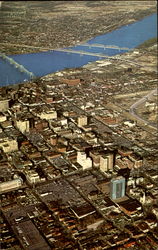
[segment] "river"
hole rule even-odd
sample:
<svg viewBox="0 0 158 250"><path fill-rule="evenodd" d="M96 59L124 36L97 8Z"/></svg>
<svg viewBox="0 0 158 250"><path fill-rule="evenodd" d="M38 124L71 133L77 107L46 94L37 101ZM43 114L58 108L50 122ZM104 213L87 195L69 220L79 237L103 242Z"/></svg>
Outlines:
<svg viewBox="0 0 158 250"><path fill-rule="evenodd" d="M111 32L96 37L82 44L67 48L65 48L73 51L73 53L66 52L62 51L53 50L45 52L33 53L14 55L7 55L12 58L18 63L24 66L28 71L33 72L34 76L40 77L50 73L60 71L67 68L75 68L80 67L90 62L95 61L102 58L101 55L106 56L114 56L118 54L124 53L128 51L128 49L133 49L145 41L149 39L153 38L157 36L157 17L156 13L146 17L141 20L128 25L123 26ZM7 62L0 58L0 86L19 83L25 81L30 79L26 73L22 73L16 68L11 65ZM89 55L79 54L79 51L83 51L84 53L89 52ZM124 48L121 50L118 48ZM100 55L96 55L99 53ZM111 47L114 46L114 48Z"/></svg>

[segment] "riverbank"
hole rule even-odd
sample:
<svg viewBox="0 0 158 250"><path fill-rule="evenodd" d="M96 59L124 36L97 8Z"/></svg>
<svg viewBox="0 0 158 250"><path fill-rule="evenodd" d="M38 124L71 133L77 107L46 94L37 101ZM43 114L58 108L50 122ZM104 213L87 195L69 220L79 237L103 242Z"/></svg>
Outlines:
<svg viewBox="0 0 158 250"><path fill-rule="evenodd" d="M120 54L125 53L129 51L145 41L156 36L156 13L141 20L129 25L125 25L118 29L111 32L107 34L101 35L89 40L86 44L77 45L63 49L50 50L45 52L35 53L30 53L10 56L11 60L12 59L20 65L24 66L29 72L33 72L34 75L40 77L48 74L54 72L60 71L66 68L76 68L81 67L86 64L94 61L106 59L113 60L118 60L122 62L129 62L129 64L135 64L138 66L143 66L133 60L129 61L128 57L126 55L123 59L119 57ZM1 67L0 74L0 82L4 85L11 83L14 84L18 83L22 81L26 81L30 79L24 75L19 74L7 64L0 60ZM144 29L149 30L146 33ZM45 50L50 48L45 48Z"/></svg>
<svg viewBox="0 0 158 250"><path fill-rule="evenodd" d="M134 142L138 147L155 154L155 146L153 143L155 140L155 130L143 122L137 121L137 119L129 113L130 106L157 86L157 74L153 69L156 65L156 52L154 57L149 56L148 53L142 50L136 50L120 55L120 59L128 58L128 61L135 61L143 64L139 67L136 65L128 62L119 60L115 61L107 60L100 60L88 64L80 68L67 69L36 79L32 82L27 82L24 84L16 84L11 86L0 88L2 92L6 95L5 91L7 91L9 96L14 91L21 91L25 97L27 93L36 87L37 92L43 91L45 98L53 96L53 102L56 107L60 107L60 100L65 100L64 106L71 102L72 106L76 106L85 111L90 115L94 114L100 120L104 122L119 135L128 138L128 140ZM153 125L155 122L155 117L153 112L143 113L144 107L139 108L137 111L140 117L147 119L149 118ZM24 101L30 103L35 98L33 94L31 99L28 98ZM137 123L137 125L129 129L125 122L133 125ZM148 103L147 102L143 104L147 107ZM152 105L154 106L154 100L152 100ZM147 67L150 61L151 66ZM150 52L150 47L147 48ZM145 90L147 93L143 94Z"/></svg>
<svg viewBox="0 0 158 250"><path fill-rule="evenodd" d="M136 21L155 12L156 12L156 1L123 1L125 2L119 1L115 2L109 1L90 1L43 1L45 2L40 1L36 2L28 1L24 2L20 1L18 2L3 2L0 12L1 29L0 34L1 52L8 54L16 54L36 52L42 51L40 47L48 47L53 49L71 46L102 34L107 33L119 27ZM30 46L34 46L37 48L23 47L23 45Z"/></svg>

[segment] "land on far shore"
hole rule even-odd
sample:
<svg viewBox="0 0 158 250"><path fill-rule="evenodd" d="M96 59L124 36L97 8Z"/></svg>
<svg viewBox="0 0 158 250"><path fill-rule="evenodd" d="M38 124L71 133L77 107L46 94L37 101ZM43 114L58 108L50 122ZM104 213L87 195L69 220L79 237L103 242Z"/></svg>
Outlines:
<svg viewBox="0 0 158 250"><path fill-rule="evenodd" d="M109 32L119 27L136 21L155 12L156 12L156 1L23 1L18 1L14 2L8 1L3 1L0 10L0 22L1 26L0 35L0 40L1 52L8 54L13 54L35 52L41 51L45 47L53 49L71 46L85 41L96 36Z"/></svg>

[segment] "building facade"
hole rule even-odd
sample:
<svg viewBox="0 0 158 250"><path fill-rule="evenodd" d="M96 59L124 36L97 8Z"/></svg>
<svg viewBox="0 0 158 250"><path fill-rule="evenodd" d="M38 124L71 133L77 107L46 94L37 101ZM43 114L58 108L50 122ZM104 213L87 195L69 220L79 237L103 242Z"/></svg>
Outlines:
<svg viewBox="0 0 158 250"><path fill-rule="evenodd" d="M87 157L85 152L77 152L77 163L78 163L82 166L83 170L87 169L92 167L92 160L88 157Z"/></svg>
<svg viewBox="0 0 158 250"><path fill-rule="evenodd" d="M115 200L116 199L121 198L125 196L125 178L121 176L118 177L114 178L113 178L110 183L110 195L111 199Z"/></svg>
<svg viewBox="0 0 158 250"><path fill-rule="evenodd" d="M110 154L101 155L100 158L100 170L104 172L111 170L111 171L113 170L114 158L113 154L110 153Z"/></svg>
<svg viewBox="0 0 158 250"><path fill-rule="evenodd" d="M83 126L87 125L87 117L85 116L82 116L78 117L78 126L82 127Z"/></svg>

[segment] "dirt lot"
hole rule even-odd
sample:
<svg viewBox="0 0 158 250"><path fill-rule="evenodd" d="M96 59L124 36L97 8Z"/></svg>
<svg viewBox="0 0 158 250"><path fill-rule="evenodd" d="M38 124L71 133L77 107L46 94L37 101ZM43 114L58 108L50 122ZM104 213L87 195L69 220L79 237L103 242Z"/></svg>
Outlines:
<svg viewBox="0 0 158 250"><path fill-rule="evenodd" d="M73 45L78 42L82 42L100 34L102 34L113 30L125 24L131 23L152 13L156 12L156 1L23 1L3 1L0 10L0 21L1 27L0 34L1 52L10 53L22 53L40 51L40 49L18 47L10 44L17 44L22 45L22 44L40 47L45 47L56 48Z"/></svg>

